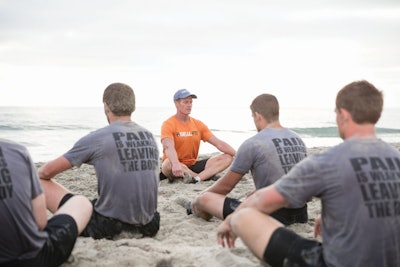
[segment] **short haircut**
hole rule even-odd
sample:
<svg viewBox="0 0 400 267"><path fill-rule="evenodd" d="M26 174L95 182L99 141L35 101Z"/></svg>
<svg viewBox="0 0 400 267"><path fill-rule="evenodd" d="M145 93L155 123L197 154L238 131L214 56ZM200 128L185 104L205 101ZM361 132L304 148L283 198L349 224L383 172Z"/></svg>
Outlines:
<svg viewBox="0 0 400 267"><path fill-rule="evenodd" d="M103 94L103 103L107 104L108 107L114 115L118 116L122 116L131 115L135 109L135 95L133 89L129 86L125 84L121 83L111 83L105 90Z"/></svg>
<svg viewBox="0 0 400 267"><path fill-rule="evenodd" d="M381 115L383 107L383 93L370 83L364 80L356 81L349 84L342 88L338 93L336 99L336 109L339 110L342 108L346 110L351 114L353 121L359 124L370 123L375 124L379 119Z"/></svg>
<svg viewBox="0 0 400 267"><path fill-rule="evenodd" d="M262 94L258 96L251 102L250 108L253 114L256 112L260 114L262 116L268 121L275 121L279 119L279 103L277 99L274 95L268 94Z"/></svg>

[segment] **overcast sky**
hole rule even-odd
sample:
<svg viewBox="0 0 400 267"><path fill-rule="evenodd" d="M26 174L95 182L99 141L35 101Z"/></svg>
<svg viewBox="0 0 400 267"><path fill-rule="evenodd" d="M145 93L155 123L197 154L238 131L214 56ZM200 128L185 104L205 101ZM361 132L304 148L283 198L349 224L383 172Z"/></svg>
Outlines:
<svg viewBox="0 0 400 267"><path fill-rule="evenodd" d="M172 106L172 96L177 89L186 88L199 97L196 104L202 106L235 106L248 107L252 99L260 93L272 93L277 96L282 106L303 106L334 107L336 92L346 84L355 80L366 79L385 92L385 107L400 107L400 1L370 0L313 1L225 0L177 1L99 0L0 0L0 106L101 106L102 91L112 82L125 82L135 89L138 106Z"/></svg>

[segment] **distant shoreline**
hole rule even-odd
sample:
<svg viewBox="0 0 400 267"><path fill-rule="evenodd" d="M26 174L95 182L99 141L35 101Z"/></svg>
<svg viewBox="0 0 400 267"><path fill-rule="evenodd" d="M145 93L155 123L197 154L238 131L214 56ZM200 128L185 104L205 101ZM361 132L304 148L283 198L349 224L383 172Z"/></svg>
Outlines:
<svg viewBox="0 0 400 267"><path fill-rule="evenodd" d="M313 147L307 148L307 154L310 155L314 153L323 151L323 150L331 148L330 146L317 146ZM202 159L210 157L219 153L217 152L212 152L214 153L209 153L199 154L199 159ZM397 149L400 150L400 143L388 143ZM40 166L47 162L39 161L34 163L36 164L34 165ZM163 157L160 157L160 162L162 158Z"/></svg>

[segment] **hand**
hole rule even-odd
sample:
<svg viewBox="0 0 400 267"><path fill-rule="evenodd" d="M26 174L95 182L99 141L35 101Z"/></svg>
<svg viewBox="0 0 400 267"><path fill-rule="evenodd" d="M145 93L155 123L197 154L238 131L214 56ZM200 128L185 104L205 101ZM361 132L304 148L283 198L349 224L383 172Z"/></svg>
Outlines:
<svg viewBox="0 0 400 267"><path fill-rule="evenodd" d="M177 164L172 164L171 169L173 176L178 177L183 177L183 172L182 167L180 163L175 163Z"/></svg>
<svg viewBox="0 0 400 267"><path fill-rule="evenodd" d="M223 221L217 229L217 243L221 245L223 247L227 246L229 248L234 248L235 241L237 237L233 232L230 225L229 220L227 220L227 219Z"/></svg>
<svg viewBox="0 0 400 267"><path fill-rule="evenodd" d="M316 220L315 222L314 229L314 236L315 238L322 234L321 226L321 222L322 222L320 215Z"/></svg>

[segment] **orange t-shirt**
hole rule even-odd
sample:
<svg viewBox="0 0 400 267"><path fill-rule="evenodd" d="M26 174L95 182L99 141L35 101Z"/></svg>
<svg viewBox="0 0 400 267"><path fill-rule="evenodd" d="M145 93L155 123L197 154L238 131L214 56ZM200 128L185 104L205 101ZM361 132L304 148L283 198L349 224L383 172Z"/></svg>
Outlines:
<svg viewBox="0 0 400 267"><path fill-rule="evenodd" d="M205 124L199 120L189 117L189 123L182 123L181 121L177 120L175 116L171 116L170 118L163 122L161 129L161 140L165 138L170 138L174 140L175 146L176 151L178 156L178 160L188 166L190 166L196 163L198 157L200 145L201 140L205 142L210 138L211 138L213 134ZM166 155L167 154L163 153L163 161L166 159Z"/></svg>

